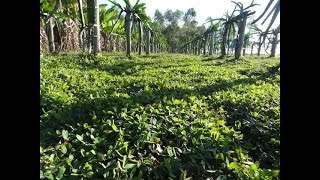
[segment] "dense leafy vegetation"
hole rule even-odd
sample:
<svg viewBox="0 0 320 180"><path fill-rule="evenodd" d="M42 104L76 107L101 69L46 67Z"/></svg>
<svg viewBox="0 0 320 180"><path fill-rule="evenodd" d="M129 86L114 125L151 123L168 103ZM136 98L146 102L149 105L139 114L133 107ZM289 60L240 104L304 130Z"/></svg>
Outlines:
<svg viewBox="0 0 320 180"><path fill-rule="evenodd" d="M134 56L129 59L120 54L99 55L92 60L83 54L67 54L54 55L42 54L41 59L41 116L40 127L40 177L44 179L148 179L220 179L279 179L280 159L280 103L279 86L280 80L279 69L275 68L280 62L279 58L243 57L236 61L229 58L221 60L214 57L169 54L159 54L147 56Z"/></svg>

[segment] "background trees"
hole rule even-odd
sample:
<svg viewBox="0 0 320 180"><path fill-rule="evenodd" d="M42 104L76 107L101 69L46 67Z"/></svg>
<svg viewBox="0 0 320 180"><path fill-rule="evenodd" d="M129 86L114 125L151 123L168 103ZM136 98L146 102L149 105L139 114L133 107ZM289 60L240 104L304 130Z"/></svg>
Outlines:
<svg viewBox="0 0 320 180"><path fill-rule="evenodd" d="M244 7L242 3L232 1L235 5L231 12L226 12L221 18L217 17L213 18L209 17L206 24L200 24L196 21L197 13L195 9L191 8L184 12L180 10L172 10L168 9L162 13L159 9L155 10L153 18L146 15L146 4L142 3L138 0L133 3L129 0L124 0L120 1L110 0L108 4L101 4L98 6L96 0L70 0L66 1L56 0L41 0L40 17L40 50L53 52L58 51L80 50L95 54L100 51L119 51L126 50L126 55L130 56L132 51L141 55L143 51L147 54L165 51L172 53L183 52L188 53L207 54L211 55L219 52L222 58L231 53L235 53L235 57L239 58L241 54L245 55L245 48L250 46L252 50L257 48L257 54L260 55L262 47L272 56L275 52L279 39L280 28L271 28L280 11L280 1L271 0L265 8L264 12L257 17L250 18L248 23L244 18L244 14L254 15L250 9L256 5L253 1L248 7ZM266 29L261 29L257 23L262 20L262 25L271 19ZM213 32L212 28L213 23L217 26Z"/></svg>

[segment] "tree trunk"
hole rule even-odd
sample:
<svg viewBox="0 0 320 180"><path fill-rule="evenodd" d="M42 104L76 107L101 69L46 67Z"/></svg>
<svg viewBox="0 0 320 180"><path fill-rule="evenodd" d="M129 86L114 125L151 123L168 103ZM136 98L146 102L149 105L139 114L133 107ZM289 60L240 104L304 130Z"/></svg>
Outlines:
<svg viewBox="0 0 320 180"><path fill-rule="evenodd" d="M131 12L126 12L125 20L125 24L126 38L126 55L129 56L131 55L131 27L130 29L131 25Z"/></svg>
<svg viewBox="0 0 320 180"><path fill-rule="evenodd" d="M120 49L120 44L121 44L120 40L120 36L118 34L117 37L117 50L119 53Z"/></svg>
<svg viewBox="0 0 320 180"><path fill-rule="evenodd" d="M201 53L201 40L198 40L198 44L197 42L198 46L198 55L202 54Z"/></svg>
<svg viewBox="0 0 320 180"><path fill-rule="evenodd" d="M251 48L251 55L253 55L253 47L255 43L253 41Z"/></svg>
<svg viewBox="0 0 320 180"><path fill-rule="evenodd" d="M47 25L48 38L49 46L49 50L50 52L54 52L55 50L54 38L53 25L53 19L52 19L54 14L57 12L59 12L62 7L62 5L61 0L56 0L56 4L54 8L47 17L46 16L45 22Z"/></svg>
<svg viewBox="0 0 320 180"><path fill-rule="evenodd" d="M79 11L81 23L80 38L83 52L87 51L86 50L86 39L85 24L84 16L83 11L82 0L78 0Z"/></svg>
<svg viewBox="0 0 320 180"><path fill-rule="evenodd" d="M226 41L228 29L228 23L226 23L224 29L223 35L222 38L221 51L221 55L223 58L226 54L226 49L225 44L226 46Z"/></svg>
<svg viewBox="0 0 320 180"><path fill-rule="evenodd" d="M217 54L217 50L218 52L217 47L217 41L216 32L214 35L214 45L213 43L214 54Z"/></svg>
<svg viewBox="0 0 320 180"><path fill-rule="evenodd" d="M258 50L257 55L260 56L260 53L262 45L261 39L262 41L262 35L260 35L259 39Z"/></svg>
<svg viewBox="0 0 320 180"><path fill-rule="evenodd" d="M149 28L146 28L146 54L150 54L150 32Z"/></svg>
<svg viewBox="0 0 320 180"><path fill-rule="evenodd" d="M236 44L235 55L235 59L239 59L241 55L241 51L243 47L244 38L245 34L245 29L247 17L248 12L244 12L243 14L243 18L240 23L239 32L239 37Z"/></svg>
<svg viewBox="0 0 320 180"><path fill-rule="evenodd" d="M151 33L151 53L154 53L154 44L155 34L153 33Z"/></svg>
<svg viewBox="0 0 320 180"><path fill-rule="evenodd" d="M208 35L205 35L203 42L203 55L206 55L207 45L207 41Z"/></svg>
<svg viewBox="0 0 320 180"><path fill-rule="evenodd" d="M275 57L276 49L278 41L278 33L274 33L272 44L270 57Z"/></svg>
<svg viewBox="0 0 320 180"><path fill-rule="evenodd" d="M139 33L138 48L138 54L141 55L142 49L143 34L143 30L142 23L141 21L138 21L139 29Z"/></svg>
<svg viewBox="0 0 320 180"><path fill-rule="evenodd" d="M231 28L231 23L228 28L229 28L229 30L227 34L228 34L227 37L226 43L227 45L227 49L226 54L230 54L230 46L232 45L232 41L230 40Z"/></svg>
<svg viewBox="0 0 320 180"><path fill-rule="evenodd" d="M94 0L94 16L95 14L94 21L94 26L93 24L94 28L94 54L95 54L101 51L100 48L100 28L99 11L99 7L98 0Z"/></svg>
<svg viewBox="0 0 320 180"><path fill-rule="evenodd" d="M245 53L248 42L249 38L245 38L244 40L244 44L243 47L244 45L243 50L243 56L245 56Z"/></svg>
<svg viewBox="0 0 320 180"><path fill-rule="evenodd" d="M193 55L195 51L194 44L192 41L191 46L192 53Z"/></svg>
<svg viewBox="0 0 320 180"><path fill-rule="evenodd" d="M114 36L115 35L111 34L109 36L110 47L110 51L113 52L115 51L115 43Z"/></svg>
<svg viewBox="0 0 320 180"><path fill-rule="evenodd" d="M210 40L210 44L209 55L212 55L213 54L214 42L214 32L216 31L212 31L211 34Z"/></svg>
<svg viewBox="0 0 320 180"><path fill-rule="evenodd" d="M194 54L197 55L198 50L198 46L197 42L199 41L195 41L194 44L194 50L195 48Z"/></svg>
<svg viewBox="0 0 320 180"><path fill-rule="evenodd" d="M47 25L48 38L49 46L49 50L50 52L54 52L55 50L54 38L53 23L53 18L50 18Z"/></svg>
<svg viewBox="0 0 320 180"><path fill-rule="evenodd" d="M90 55L92 51L91 48L92 47L94 55L95 54L99 52L100 52L100 31L99 12L99 7L98 0L88 0L87 3L88 3L87 7L88 11L88 23L89 27L90 41L89 40L90 45L89 53Z"/></svg>
<svg viewBox="0 0 320 180"><path fill-rule="evenodd" d="M157 53L157 45L156 47L157 42L156 44L157 38L156 34L154 34L153 39L153 43L152 43L153 45L153 49L154 53Z"/></svg>

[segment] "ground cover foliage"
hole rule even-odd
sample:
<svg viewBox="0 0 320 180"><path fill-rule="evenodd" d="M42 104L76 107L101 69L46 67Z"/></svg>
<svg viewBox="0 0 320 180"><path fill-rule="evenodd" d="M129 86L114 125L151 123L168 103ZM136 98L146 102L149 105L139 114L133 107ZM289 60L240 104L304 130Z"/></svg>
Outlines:
<svg viewBox="0 0 320 180"><path fill-rule="evenodd" d="M94 59L78 53L61 53L57 55L41 54L40 108L40 179L214 179L280 179L280 78L279 57L273 58L250 56L234 60L232 56L221 59L215 56L201 56L174 54L134 55L129 59L121 53L100 54Z"/></svg>

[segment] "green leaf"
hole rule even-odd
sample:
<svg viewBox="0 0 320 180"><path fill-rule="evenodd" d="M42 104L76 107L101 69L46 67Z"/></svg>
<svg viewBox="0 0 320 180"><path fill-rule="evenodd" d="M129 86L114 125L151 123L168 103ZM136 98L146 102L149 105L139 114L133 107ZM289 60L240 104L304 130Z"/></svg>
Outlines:
<svg viewBox="0 0 320 180"><path fill-rule="evenodd" d="M174 103L174 105L182 104L181 103L181 101L177 99L175 99L173 103Z"/></svg>
<svg viewBox="0 0 320 180"><path fill-rule="evenodd" d="M132 6L130 2L130 0L123 0L127 6L128 6L131 10Z"/></svg>
<svg viewBox="0 0 320 180"><path fill-rule="evenodd" d="M226 157L226 162L228 168L229 165L229 161L228 157Z"/></svg>
<svg viewBox="0 0 320 180"><path fill-rule="evenodd" d="M62 130L62 138L63 136L64 140L68 140L68 135L69 135L67 130Z"/></svg>
<svg viewBox="0 0 320 180"><path fill-rule="evenodd" d="M90 152L94 155L96 155L96 152L92 149Z"/></svg>
<svg viewBox="0 0 320 180"><path fill-rule="evenodd" d="M173 122L178 123L180 123L184 121L178 118L174 117L173 118Z"/></svg>
<svg viewBox="0 0 320 180"><path fill-rule="evenodd" d="M48 172L47 170L44 174L44 177L49 179L50 180L54 180L54 178L50 169Z"/></svg>
<svg viewBox="0 0 320 180"><path fill-rule="evenodd" d="M136 166L136 164L130 163L127 164L123 167L126 169L130 169Z"/></svg>
<svg viewBox="0 0 320 180"><path fill-rule="evenodd" d="M173 155L172 151L172 147L168 146L167 148L167 152L170 157L174 156Z"/></svg>
<svg viewBox="0 0 320 180"><path fill-rule="evenodd" d="M77 134L76 137L79 141L83 141L83 140L82 136L81 136Z"/></svg>
<svg viewBox="0 0 320 180"><path fill-rule="evenodd" d="M220 153L220 156L221 160L224 160L224 154L222 153Z"/></svg>
<svg viewBox="0 0 320 180"><path fill-rule="evenodd" d="M218 176L217 180L227 180L227 177L225 175L222 175Z"/></svg>
<svg viewBox="0 0 320 180"><path fill-rule="evenodd" d="M82 156L85 156L85 150L83 149L81 149L80 152Z"/></svg>
<svg viewBox="0 0 320 180"><path fill-rule="evenodd" d="M187 131L183 130L181 132L182 135L186 136L186 132Z"/></svg>
<svg viewBox="0 0 320 180"><path fill-rule="evenodd" d="M237 169L238 168L238 164L236 162L232 162L230 163L228 168L231 169Z"/></svg>
<svg viewBox="0 0 320 180"><path fill-rule="evenodd" d="M257 171L258 168L256 164L252 164L250 167L253 171Z"/></svg>
<svg viewBox="0 0 320 180"><path fill-rule="evenodd" d="M160 153L164 152L163 151L160 145L160 144L155 145L157 146L156 150Z"/></svg>
<svg viewBox="0 0 320 180"><path fill-rule="evenodd" d="M277 176L279 175L280 170L272 170L272 173L271 171L272 176L276 177Z"/></svg>
<svg viewBox="0 0 320 180"><path fill-rule="evenodd" d="M115 132L119 132L119 131L115 124L113 122L112 127L112 128Z"/></svg>
<svg viewBox="0 0 320 180"><path fill-rule="evenodd" d="M101 9L101 10L106 8L108 5L109 4L99 4L99 9Z"/></svg>
<svg viewBox="0 0 320 180"><path fill-rule="evenodd" d="M72 167L70 159L66 159L65 161L68 166Z"/></svg>
<svg viewBox="0 0 320 180"><path fill-rule="evenodd" d="M133 168L130 173L130 179L132 179L136 171L136 168Z"/></svg>
<svg viewBox="0 0 320 180"><path fill-rule="evenodd" d="M92 170L92 166L87 162L84 167L85 169L85 170L89 171Z"/></svg>
<svg viewBox="0 0 320 180"><path fill-rule="evenodd" d="M181 174L179 180L186 180L187 175L187 171L185 169Z"/></svg>
<svg viewBox="0 0 320 180"><path fill-rule="evenodd" d="M62 178L64 173L66 170L67 169L63 166L62 165L59 169L58 173L56 177L57 179L61 179Z"/></svg>
<svg viewBox="0 0 320 180"><path fill-rule="evenodd" d="M88 129L89 127L90 126L86 123L83 124L84 129Z"/></svg>
<svg viewBox="0 0 320 180"><path fill-rule="evenodd" d="M118 3L112 0L107 0L110 2L121 9L122 10L124 10L124 8Z"/></svg>
<svg viewBox="0 0 320 180"><path fill-rule="evenodd" d="M67 153L67 149L65 145L63 144L61 144L61 151L63 154Z"/></svg>
<svg viewBox="0 0 320 180"><path fill-rule="evenodd" d="M43 171L41 169L40 171L40 179L43 179L44 177Z"/></svg>

